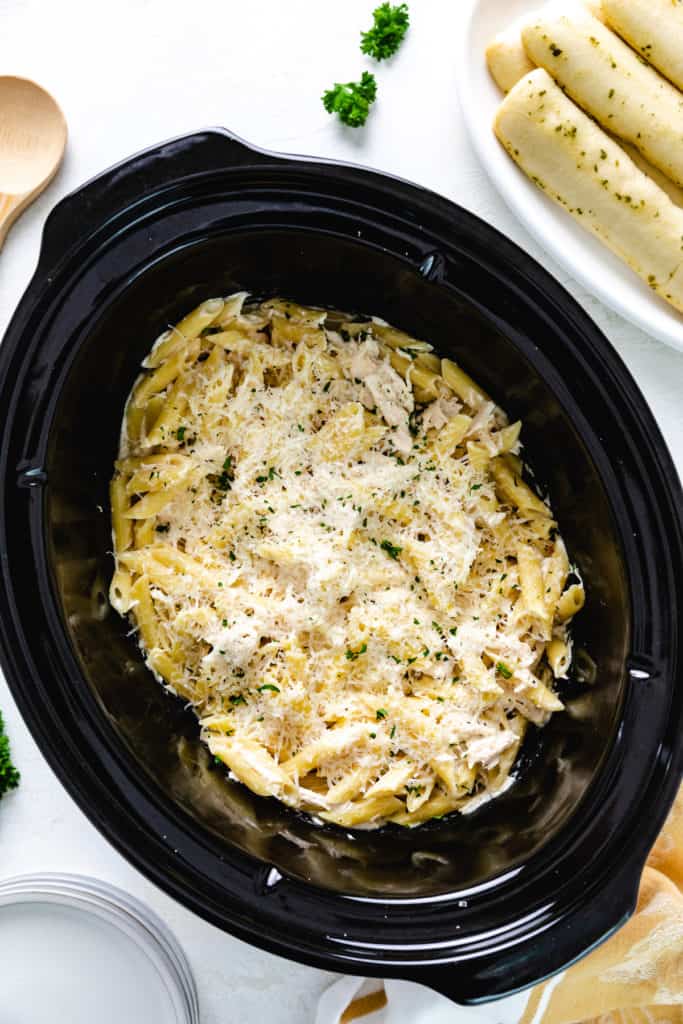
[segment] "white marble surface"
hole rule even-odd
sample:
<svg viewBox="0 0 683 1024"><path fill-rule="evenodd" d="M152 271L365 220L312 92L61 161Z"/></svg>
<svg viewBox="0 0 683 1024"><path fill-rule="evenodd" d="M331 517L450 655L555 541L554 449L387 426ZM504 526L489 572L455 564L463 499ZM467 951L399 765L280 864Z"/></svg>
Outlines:
<svg viewBox="0 0 683 1024"><path fill-rule="evenodd" d="M494 191L468 145L454 87L456 42L466 0L411 0L412 28L402 51L390 66L379 68L380 97L365 130L354 131L337 126L324 112L318 95L335 80L350 80L369 64L357 48L358 31L368 23L373 0L192 0L117 0L116 4L93 0L0 0L1 72L35 77L56 94L67 116L71 135L63 169L47 192L14 227L0 256L0 332L4 328L34 268L44 216L61 196L108 165L156 141L208 125L224 125L260 146L355 161L397 173L437 190L489 220L550 267L601 326L630 367L652 407L680 467L683 471L683 356L663 347L607 310L551 263L518 225ZM146 882L96 832L56 781L26 730L4 682L0 678L0 702L23 778L21 788L0 805L0 877L36 870L91 872L147 900L173 927L193 963L200 991L203 1024L260 1021L265 1013L270 1024L306 1024L313 1020L314 1001L331 976L256 951L192 916Z"/></svg>

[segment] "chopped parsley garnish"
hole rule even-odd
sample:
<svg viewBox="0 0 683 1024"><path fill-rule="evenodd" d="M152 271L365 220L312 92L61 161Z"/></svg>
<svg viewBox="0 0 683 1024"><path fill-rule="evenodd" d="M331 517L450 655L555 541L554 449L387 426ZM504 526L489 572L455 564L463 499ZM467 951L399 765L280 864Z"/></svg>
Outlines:
<svg viewBox="0 0 683 1024"><path fill-rule="evenodd" d="M212 495L212 500L220 502L230 489L235 476L232 461L232 456L228 455L224 461L221 474L209 474L207 478L214 488Z"/></svg>
<svg viewBox="0 0 683 1024"><path fill-rule="evenodd" d="M278 471L272 465L268 470L267 475L261 475L256 477L256 482L262 484L273 480L278 475Z"/></svg>
<svg viewBox="0 0 683 1024"><path fill-rule="evenodd" d="M458 628L457 626L449 629L449 631L450 635L455 636L457 635Z"/></svg>
<svg viewBox="0 0 683 1024"><path fill-rule="evenodd" d="M391 739L393 739L395 735L397 727L395 723L391 729L390 734L389 734Z"/></svg>
<svg viewBox="0 0 683 1024"><path fill-rule="evenodd" d="M376 98L377 88L376 80L373 74L364 71L359 82L337 83L323 94L322 99L323 104L328 113L336 113L342 122L351 127L359 127L365 124L372 104Z"/></svg>
<svg viewBox="0 0 683 1024"><path fill-rule="evenodd" d="M361 35L361 51L379 61L393 56L399 48L409 28L409 11L406 2L394 6L385 1L373 11L373 27Z"/></svg>
<svg viewBox="0 0 683 1024"><path fill-rule="evenodd" d="M187 428L183 425L178 427L176 431L176 436L178 440L182 442L184 439Z"/></svg>
<svg viewBox="0 0 683 1024"><path fill-rule="evenodd" d="M247 703L245 697L241 694L237 695L231 695L229 698L231 705L236 706L242 704L246 705Z"/></svg>
<svg viewBox="0 0 683 1024"><path fill-rule="evenodd" d="M388 713L385 709L381 708L376 710L376 719L378 720L387 719Z"/></svg>
<svg viewBox="0 0 683 1024"><path fill-rule="evenodd" d="M392 544L388 539L383 539L380 544L381 549L385 551L392 559L397 560L402 550L402 547Z"/></svg>
<svg viewBox="0 0 683 1024"><path fill-rule="evenodd" d="M513 674L511 670L502 662L498 662L496 666L496 670L502 677L506 679L510 679Z"/></svg>
<svg viewBox="0 0 683 1024"><path fill-rule="evenodd" d="M346 650L345 655L346 659L352 661L356 660L362 654L366 653L367 649L367 643L364 642L356 652L350 648Z"/></svg>
<svg viewBox="0 0 683 1024"><path fill-rule="evenodd" d="M270 691L278 693L281 691L276 685L272 684L263 684L257 688L259 692Z"/></svg>

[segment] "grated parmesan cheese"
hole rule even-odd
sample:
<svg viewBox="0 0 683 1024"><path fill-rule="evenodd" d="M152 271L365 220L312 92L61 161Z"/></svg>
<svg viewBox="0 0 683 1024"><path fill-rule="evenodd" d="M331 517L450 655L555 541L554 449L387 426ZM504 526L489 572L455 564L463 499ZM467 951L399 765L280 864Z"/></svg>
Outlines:
<svg viewBox="0 0 683 1024"><path fill-rule="evenodd" d="M498 488L491 459L516 456L520 442L503 447L508 418L491 400L467 406L420 357L429 347L377 321L339 326L339 317L276 300L245 311L243 292L210 308L211 321L195 339L162 335L145 363L156 375L175 358L178 370L154 394L149 372L140 379L127 405L114 485L124 485L130 503L115 526L117 565L111 600L139 626L142 649L157 677L192 704L210 749L247 785L342 825L413 823L453 810L465 810L505 788L528 721L542 725L561 704L553 692L545 651L550 639L566 640L566 625L527 606L517 555L520 543L537 560L539 577L558 601L570 570L552 519L516 506ZM416 401L413 379L421 367L436 395L427 403ZM392 350L410 363L403 377L392 365ZM136 518L136 507L156 496L153 513ZM457 416L467 427L458 441L448 442ZM145 408L135 405L144 384Z"/></svg>

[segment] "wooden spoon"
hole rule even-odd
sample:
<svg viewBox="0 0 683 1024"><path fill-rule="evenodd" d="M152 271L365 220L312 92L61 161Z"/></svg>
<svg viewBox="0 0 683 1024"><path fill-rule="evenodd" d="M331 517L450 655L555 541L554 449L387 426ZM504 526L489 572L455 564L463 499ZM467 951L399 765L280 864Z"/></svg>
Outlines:
<svg viewBox="0 0 683 1024"><path fill-rule="evenodd" d="M67 131L65 118L53 97L31 80L10 76L0 76L0 248L12 223L45 188L55 174L61 162L66 144Z"/></svg>

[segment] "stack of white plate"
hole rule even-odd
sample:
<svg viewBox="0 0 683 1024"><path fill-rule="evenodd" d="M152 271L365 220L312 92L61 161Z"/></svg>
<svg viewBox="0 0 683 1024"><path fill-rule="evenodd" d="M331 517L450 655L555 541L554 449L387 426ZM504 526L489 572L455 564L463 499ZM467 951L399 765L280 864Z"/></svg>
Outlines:
<svg viewBox="0 0 683 1024"><path fill-rule="evenodd" d="M170 930L147 908L121 891L94 879L73 875L45 874L19 877L0 882L0 959L2 963L2 1020L12 1024L154 1024L199 1024L199 1014L196 990L188 961Z"/></svg>

